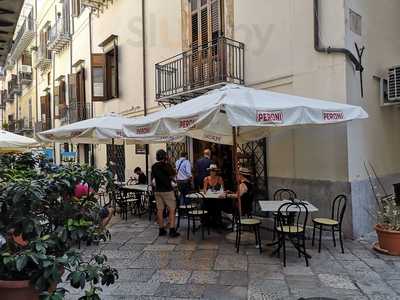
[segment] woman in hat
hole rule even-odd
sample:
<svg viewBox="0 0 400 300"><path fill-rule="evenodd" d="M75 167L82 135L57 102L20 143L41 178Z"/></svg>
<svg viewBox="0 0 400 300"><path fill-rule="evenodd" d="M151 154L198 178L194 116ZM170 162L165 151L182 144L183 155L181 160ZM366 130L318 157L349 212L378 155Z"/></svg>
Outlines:
<svg viewBox="0 0 400 300"><path fill-rule="evenodd" d="M205 178L203 184L204 188L204 192L206 192L210 190L214 192L223 191L223 187L224 183L222 177L217 174L221 171L220 170L216 164L211 164L209 168L207 170L209 171L210 175Z"/></svg>
<svg viewBox="0 0 400 300"><path fill-rule="evenodd" d="M252 211L253 201L253 185L251 181L252 174L250 170L246 168L242 167L240 167L238 176L239 184L238 191L234 194L227 194L227 198L231 195L231 197L240 197L241 201L241 211L242 215L250 215Z"/></svg>

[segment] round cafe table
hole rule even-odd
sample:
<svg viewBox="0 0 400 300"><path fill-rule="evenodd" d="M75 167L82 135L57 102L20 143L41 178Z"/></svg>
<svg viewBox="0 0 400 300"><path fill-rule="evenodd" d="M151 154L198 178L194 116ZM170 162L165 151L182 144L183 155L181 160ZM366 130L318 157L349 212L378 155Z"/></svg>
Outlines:
<svg viewBox="0 0 400 300"><path fill-rule="evenodd" d="M232 201L232 199L236 198L237 195L231 194L227 198L225 192L209 192L211 191L205 193L203 192L188 194L186 197L193 200L198 199L202 201L203 208L208 211L210 220L210 225L213 227L219 228L223 227L221 212L230 204L226 201ZM231 208L231 206L228 207Z"/></svg>

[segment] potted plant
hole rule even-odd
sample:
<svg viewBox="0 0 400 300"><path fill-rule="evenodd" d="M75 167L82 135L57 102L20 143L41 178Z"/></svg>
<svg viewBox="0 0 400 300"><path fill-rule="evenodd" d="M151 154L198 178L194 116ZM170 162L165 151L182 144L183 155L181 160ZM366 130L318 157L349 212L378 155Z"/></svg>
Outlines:
<svg viewBox="0 0 400 300"><path fill-rule="evenodd" d="M374 248L382 252L392 255L400 256L400 206L396 198L397 197L389 196L381 199L378 204L378 223L374 226L378 236L378 243L374 244Z"/></svg>
<svg viewBox="0 0 400 300"><path fill-rule="evenodd" d="M29 154L20 155L8 155L0 157L0 295L6 299L31 300L41 299L56 300L64 298L67 289L57 288L64 274L72 288L85 289L84 297L79 298L85 300L100 299L101 285L112 285L118 277L117 271L107 264L107 257L98 254L85 261L76 248L82 241L87 242L104 240L110 237L109 232L102 226L100 218L100 208L95 198L95 194L101 185L110 183L111 175L107 172L102 172L92 167L76 165L55 167ZM75 196L75 186L83 183L88 187L85 195Z"/></svg>

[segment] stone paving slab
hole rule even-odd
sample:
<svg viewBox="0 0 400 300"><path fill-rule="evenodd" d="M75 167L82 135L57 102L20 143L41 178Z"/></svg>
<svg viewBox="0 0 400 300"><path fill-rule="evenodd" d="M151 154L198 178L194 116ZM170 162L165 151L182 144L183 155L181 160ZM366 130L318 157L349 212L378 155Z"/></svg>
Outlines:
<svg viewBox="0 0 400 300"><path fill-rule="evenodd" d="M185 221L180 228L182 236L176 239L165 237L158 238L158 227L147 220L130 217L127 222L115 220L111 228L112 240L97 246L82 246L81 253L87 258L94 253L102 253L108 256L110 264L119 270L120 278L115 285L104 288L102 299L109 300L119 299L142 300L204 299L297 300L302 297L328 297L340 300L400 299L400 257L386 256L371 250L371 241L345 241L345 254L340 253L340 247L333 248L331 240L324 239L322 251L318 253L317 247L312 248L311 243L307 242L307 251L311 255L310 266L306 267L304 258L298 258L297 253L293 247L288 246L287 267L283 267L282 258L271 257L272 248L264 247L264 251L261 255L253 244L242 245L238 254L232 243L226 239L223 233L212 232L203 242L199 233L186 240ZM74 290L65 298L77 300L82 293L78 290ZM269 237L269 232L262 232L264 246Z"/></svg>

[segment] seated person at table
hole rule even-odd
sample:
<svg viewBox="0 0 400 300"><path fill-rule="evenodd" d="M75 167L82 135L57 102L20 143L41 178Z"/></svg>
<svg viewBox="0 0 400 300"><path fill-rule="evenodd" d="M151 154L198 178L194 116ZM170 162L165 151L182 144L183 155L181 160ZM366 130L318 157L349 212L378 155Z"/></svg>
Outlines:
<svg viewBox="0 0 400 300"><path fill-rule="evenodd" d="M219 170L216 164L211 164L209 168L207 169L210 173L210 175L205 178L203 184L205 193L208 191L216 192L223 191L223 187L224 183L222 177L218 175Z"/></svg>
<svg viewBox="0 0 400 300"><path fill-rule="evenodd" d="M239 170L239 187L236 196L241 198L241 214L244 215L250 215L252 211L253 201L253 185L251 182L251 172L248 168L241 167ZM231 196L235 195L235 194L231 194ZM229 197L229 194L226 195Z"/></svg>
<svg viewBox="0 0 400 300"><path fill-rule="evenodd" d="M112 218L114 214L114 208L113 208L108 205L107 205L102 208L101 208L99 213L101 221L101 226L104 228L108 225Z"/></svg>
<svg viewBox="0 0 400 300"><path fill-rule="evenodd" d="M140 167L137 167L134 169L134 173L137 177L137 184L143 185L147 185L148 184L146 175L143 172Z"/></svg>

